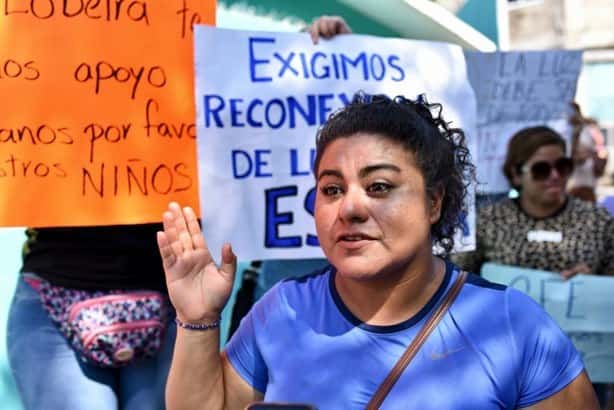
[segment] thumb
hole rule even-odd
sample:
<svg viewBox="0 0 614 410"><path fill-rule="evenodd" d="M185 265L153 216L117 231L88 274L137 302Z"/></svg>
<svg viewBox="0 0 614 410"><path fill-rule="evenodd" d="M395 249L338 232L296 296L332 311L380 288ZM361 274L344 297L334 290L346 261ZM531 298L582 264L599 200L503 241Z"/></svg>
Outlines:
<svg viewBox="0 0 614 410"><path fill-rule="evenodd" d="M220 270L224 272L227 275L234 281L234 278L237 266L237 258L232 249L230 244L227 243L223 245L221 253L222 258L221 259L221 263Z"/></svg>

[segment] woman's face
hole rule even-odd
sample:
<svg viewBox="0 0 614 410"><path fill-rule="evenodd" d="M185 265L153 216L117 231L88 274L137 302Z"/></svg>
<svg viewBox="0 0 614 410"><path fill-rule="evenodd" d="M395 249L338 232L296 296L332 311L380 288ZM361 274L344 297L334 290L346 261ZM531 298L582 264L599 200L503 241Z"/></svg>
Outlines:
<svg viewBox="0 0 614 410"><path fill-rule="evenodd" d="M564 150L558 145L553 144L540 147L524 164L520 173L515 175L515 183L521 187L521 195L523 200L533 205L544 208L557 206L564 202L565 194L565 188L569 174L568 172L561 173L553 166L559 161L565 157ZM545 162L551 165L549 175L545 177L537 178L530 169L540 162Z"/></svg>
<svg viewBox="0 0 614 410"><path fill-rule="evenodd" d="M316 227L321 247L329 260L343 277L366 280L388 274L405 273L414 259L419 255L431 257L430 227L440 218L441 197L433 201L427 198L423 176L415 164L414 155L403 148L399 143L377 134L362 133L337 139L330 143L322 155L317 172L317 193L315 211Z"/></svg>

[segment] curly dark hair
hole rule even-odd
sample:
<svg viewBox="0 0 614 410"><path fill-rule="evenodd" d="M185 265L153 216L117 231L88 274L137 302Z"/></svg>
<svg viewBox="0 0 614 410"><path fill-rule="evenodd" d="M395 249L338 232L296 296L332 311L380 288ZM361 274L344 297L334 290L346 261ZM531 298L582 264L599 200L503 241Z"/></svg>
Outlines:
<svg viewBox="0 0 614 410"><path fill-rule="evenodd" d="M475 168L471 161L470 153L465 144L465 136L461 129L450 127L441 116L442 108L441 104L429 104L423 94L414 101L401 96L390 98L384 95L370 95L360 92L354 95L350 104L332 114L319 130L316 137L316 156L314 166L316 175L323 152L331 142L339 138L350 137L360 133L377 134L399 143L415 156L418 167L423 175L427 195L430 199L438 190L443 189L444 194L440 219L430 227L433 244L441 248L446 255L454 248L454 235L457 229L463 227L462 213L466 214L465 203L468 187L475 179Z"/></svg>

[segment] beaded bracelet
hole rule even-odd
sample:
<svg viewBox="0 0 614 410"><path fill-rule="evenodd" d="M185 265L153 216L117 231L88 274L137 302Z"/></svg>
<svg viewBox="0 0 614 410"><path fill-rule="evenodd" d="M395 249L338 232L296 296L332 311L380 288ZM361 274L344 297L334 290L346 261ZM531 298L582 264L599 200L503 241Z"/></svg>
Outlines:
<svg viewBox="0 0 614 410"><path fill-rule="evenodd" d="M177 318L175 318L175 323L180 327L188 330L199 331L204 331L217 328L219 327L221 322L221 318L214 321L210 323L198 324L186 323L182 322Z"/></svg>

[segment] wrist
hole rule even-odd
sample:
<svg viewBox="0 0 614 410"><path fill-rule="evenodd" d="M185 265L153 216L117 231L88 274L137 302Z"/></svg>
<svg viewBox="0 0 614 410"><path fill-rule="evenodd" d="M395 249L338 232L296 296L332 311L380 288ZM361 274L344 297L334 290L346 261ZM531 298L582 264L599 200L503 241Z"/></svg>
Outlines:
<svg viewBox="0 0 614 410"><path fill-rule="evenodd" d="M197 331L205 331L215 329L220 327L221 321L221 315L216 315L196 321L186 321L178 317L175 318L175 322L178 327L188 330Z"/></svg>
<svg viewBox="0 0 614 410"><path fill-rule="evenodd" d="M195 324L202 323L207 323L212 322L220 318L222 310L218 311L214 310L207 311L201 314L195 314L191 312L193 314L185 315L182 311L175 309L175 317L180 321L184 323L191 323Z"/></svg>

